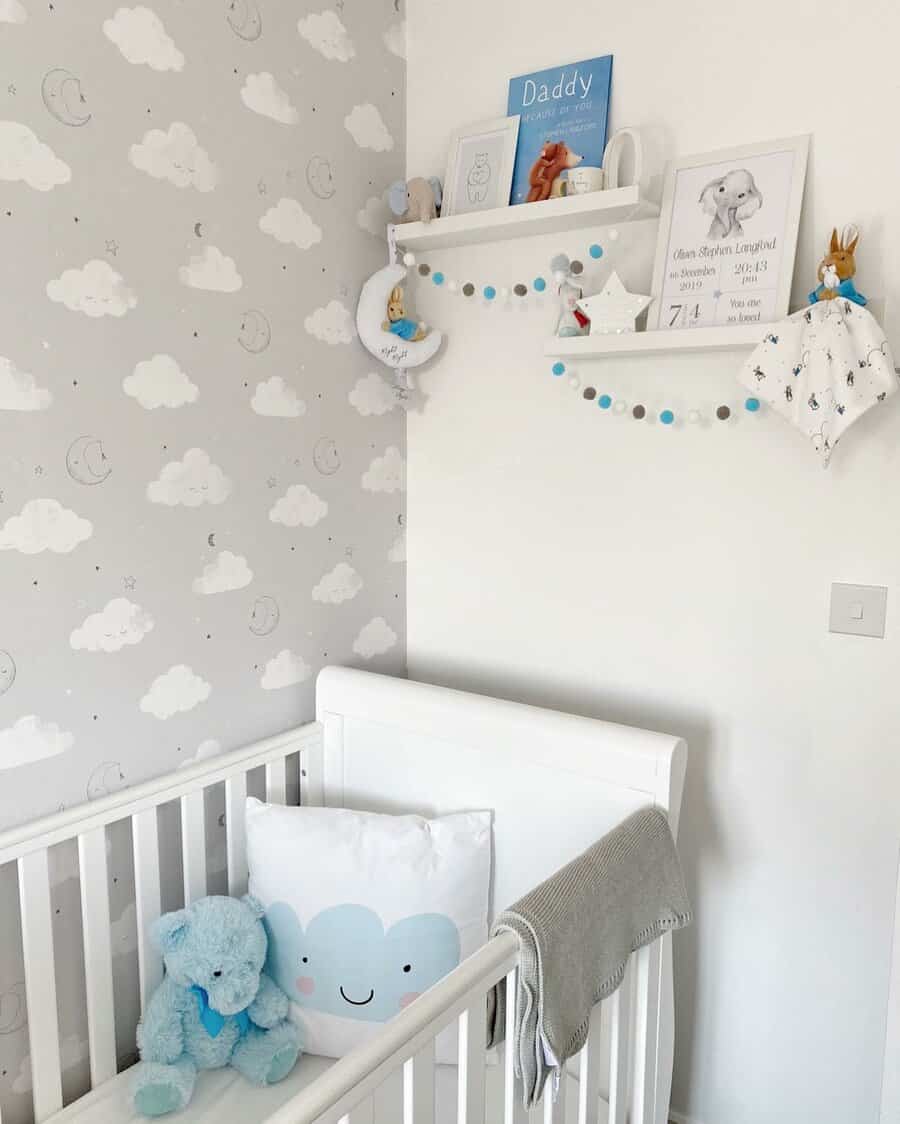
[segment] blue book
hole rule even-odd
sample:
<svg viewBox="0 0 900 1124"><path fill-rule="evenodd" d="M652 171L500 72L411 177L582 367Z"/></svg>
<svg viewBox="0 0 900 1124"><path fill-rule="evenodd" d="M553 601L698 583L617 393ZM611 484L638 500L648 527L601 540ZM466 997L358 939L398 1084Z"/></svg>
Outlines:
<svg viewBox="0 0 900 1124"><path fill-rule="evenodd" d="M601 166L607 139L609 103L613 57L609 55L576 63L547 69L509 80L508 115L520 115L520 124L510 203L515 204L526 202L532 189L530 181L531 173L547 142L565 144L567 148L565 155L570 165L578 155L583 166ZM545 189L542 185L533 192L542 194ZM556 156L564 155L557 149Z"/></svg>

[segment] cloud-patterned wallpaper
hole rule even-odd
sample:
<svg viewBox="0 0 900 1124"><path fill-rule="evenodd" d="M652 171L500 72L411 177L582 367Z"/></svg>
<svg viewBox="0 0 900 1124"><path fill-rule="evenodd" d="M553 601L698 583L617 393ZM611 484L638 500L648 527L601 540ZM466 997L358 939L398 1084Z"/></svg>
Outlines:
<svg viewBox="0 0 900 1124"><path fill-rule="evenodd" d="M404 666L403 415L386 371L377 371L355 337L353 310L361 282L385 261L383 187L403 172L404 33L399 0L203 0L159 0L123 7L110 0L0 0L0 232L0 596L0 828L90 799L312 718L314 674L327 661L398 671ZM5 1120L27 1119L28 1072L17 958L0 958L0 1096ZM77 915L77 881L70 857L55 858L57 905ZM0 871L0 947L13 940L15 882ZM83 1029L63 1019L64 1056L74 1071L86 1057ZM133 909L125 886L120 892L121 954L133 955Z"/></svg>
<svg viewBox="0 0 900 1124"><path fill-rule="evenodd" d="M397 670L403 663L402 535L404 475L402 416L386 372L376 371L355 339L352 310L361 280L384 261L382 187L403 171L403 33L395 0L337 0L334 9L256 0L153 0L153 6L59 0L0 0L5 88L0 87L0 172L4 245L0 315L0 560L3 600L0 640L0 827L174 768L213 740L226 749L311 717L314 672L326 661L357 661Z"/></svg>

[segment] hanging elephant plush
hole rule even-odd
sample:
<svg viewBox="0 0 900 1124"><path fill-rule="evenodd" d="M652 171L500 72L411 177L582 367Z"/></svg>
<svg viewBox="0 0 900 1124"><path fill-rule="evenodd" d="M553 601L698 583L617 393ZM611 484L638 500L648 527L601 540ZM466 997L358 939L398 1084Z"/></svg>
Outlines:
<svg viewBox="0 0 900 1124"><path fill-rule="evenodd" d="M436 177L431 177L427 180L421 177L415 177L407 181L399 180L390 185L388 192L388 206L397 219L397 223L402 224L417 221L428 223L439 214L442 203L442 185Z"/></svg>
<svg viewBox="0 0 900 1124"><path fill-rule="evenodd" d="M409 314L405 307L404 286L407 275L407 268L400 264L385 266L369 278L362 287L357 308L356 324L360 340L370 353L391 368L404 370L416 367L431 359L439 350L442 340L441 332L428 328Z"/></svg>

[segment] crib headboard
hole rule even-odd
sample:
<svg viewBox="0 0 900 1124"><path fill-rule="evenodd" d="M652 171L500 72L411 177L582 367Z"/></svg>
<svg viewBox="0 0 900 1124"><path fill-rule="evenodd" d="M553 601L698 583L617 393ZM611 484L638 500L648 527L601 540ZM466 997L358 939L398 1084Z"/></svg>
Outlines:
<svg viewBox="0 0 900 1124"><path fill-rule="evenodd" d="M317 717L324 730L321 801L328 805L389 812L418 812L429 816L464 810L491 809L494 814L494 910L502 909L575 856L637 808L652 803L667 809L676 830L688 750L679 738L515 703L334 666L323 670L317 680Z"/></svg>

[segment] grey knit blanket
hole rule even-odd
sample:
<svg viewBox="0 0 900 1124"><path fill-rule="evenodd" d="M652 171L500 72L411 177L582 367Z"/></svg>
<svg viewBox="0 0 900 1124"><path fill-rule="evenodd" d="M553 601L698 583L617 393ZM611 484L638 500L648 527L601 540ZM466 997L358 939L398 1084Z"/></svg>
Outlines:
<svg viewBox="0 0 900 1124"><path fill-rule="evenodd" d="M591 1008L614 992L622 980L629 955L664 933L690 924L691 912L676 849L665 813L653 806L639 810L582 854L498 916L490 935L510 930L519 936L520 948L514 1043L516 1071L523 1079L525 1108L530 1108L539 1100L548 1077L581 1049L587 1038ZM503 1040L505 1029L505 982L499 983L488 996L488 1040L492 1046Z"/></svg>

